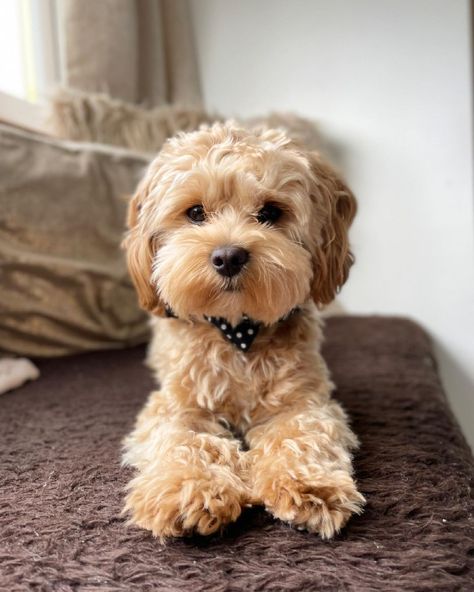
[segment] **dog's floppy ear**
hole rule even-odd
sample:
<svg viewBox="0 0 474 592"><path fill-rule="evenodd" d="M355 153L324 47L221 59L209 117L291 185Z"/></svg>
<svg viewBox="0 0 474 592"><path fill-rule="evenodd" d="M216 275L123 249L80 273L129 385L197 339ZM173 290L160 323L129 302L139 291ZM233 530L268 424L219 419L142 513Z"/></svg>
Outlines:
<svg viewBox="0 0 474 592"><path fill-rule="evenodd" d="M144 179L139 185L129 204L127 222L129 229L123 241L122 246L126 251L127 264L132 279L137 291L140 305L144 309L155 315L165 316L165 306L158 296L156 287L151 284L152 264L157 245L157 240L152 236L148 236L140 219L140 212L148 190L148 185Z"/></svg>
<svg viewBox="0 0 474 592"><path fill-rule="evenodd" d="M356 212L357 206L355 198L348 187L328 164L323 162L318 153L310 153L309 158L312 171L312 198L314 206L314 224L319 228L320 240L315 249L314 258L314 276L312 288L312 298L319 307L331 302L347 279L350 268L355 260L350 250L348 238L348 231Z"/></svg>

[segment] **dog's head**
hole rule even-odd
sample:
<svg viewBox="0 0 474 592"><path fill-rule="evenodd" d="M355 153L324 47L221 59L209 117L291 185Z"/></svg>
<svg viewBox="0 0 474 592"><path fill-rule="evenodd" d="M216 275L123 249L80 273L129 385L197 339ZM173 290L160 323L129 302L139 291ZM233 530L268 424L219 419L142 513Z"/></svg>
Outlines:
<svg viewBox="0 0 474 592"><path fill-rule="evenodd" d="M155 314L163 315L166 304L181 318L205 315L223 317L234 323L244 314L267 325L275 322L295 307L312 297L318 306L329 303L346 280L353 258L349 248L347 232L356 210L356 203L352 193L320 157L299 147L280 130L249 131L227 122L170 139L150 166L130 204L128 221L130 229L124 241L130 271L143 308Z"/></svg>

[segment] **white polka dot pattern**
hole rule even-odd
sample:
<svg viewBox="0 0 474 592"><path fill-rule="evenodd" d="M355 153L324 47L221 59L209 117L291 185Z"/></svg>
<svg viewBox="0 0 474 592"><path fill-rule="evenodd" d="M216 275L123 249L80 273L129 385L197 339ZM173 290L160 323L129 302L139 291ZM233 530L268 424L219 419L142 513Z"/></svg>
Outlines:
<svg viewBox="0 0 474 592"><path fill-rule="evenodd" d="M234 327L224 318L220 317L213 317L204 315L205 320L217 327L221 332L224 337L241 351L248 352L260 329L261 323L251 320L247 315L243 315L240 323ZM300 311L299 307L296 307L278 321L283 322L292 315ZM173 318L178 318L170 307L166 305L166 316Z"/></svg>
<svg viewBox="0 0 474 592"><path fill-rule="evenodd" d="M225 338L229 341L241 351L248 352L259 331L260 323L253 321L247 316L245 314L239 324L234 327L225 319L220 317L213 317L205 316L206 320L211 323L219 329Z"/></svg>

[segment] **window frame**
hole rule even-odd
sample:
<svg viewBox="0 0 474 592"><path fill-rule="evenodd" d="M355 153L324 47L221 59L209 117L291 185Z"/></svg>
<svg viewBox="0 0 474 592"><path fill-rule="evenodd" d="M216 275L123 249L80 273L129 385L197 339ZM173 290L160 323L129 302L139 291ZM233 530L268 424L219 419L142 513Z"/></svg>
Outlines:
<svg viewBox="0 0 474 592"><path fill-rule="evenodd" d="M22 47L24 55L23 66L23 76L25 80L25 94L24 98L0 90L0 121L37 132L48 133L48 128L46 120L47 112L47 100L56 87L60 86L64 79L63 54L62 48L63 42L60 32L61 2L57 0L21 0L21 13Z"/></svg>

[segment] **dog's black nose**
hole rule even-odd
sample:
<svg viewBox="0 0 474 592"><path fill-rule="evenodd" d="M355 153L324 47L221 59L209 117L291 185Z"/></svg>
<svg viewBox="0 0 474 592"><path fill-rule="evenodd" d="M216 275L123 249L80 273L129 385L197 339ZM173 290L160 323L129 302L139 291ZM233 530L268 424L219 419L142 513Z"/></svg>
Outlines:
<svg viewBox="0 0 474 592"><path fill-rule="evenodd" d="M243 248L235 246L225 246L216 248L212 253L211 258L212 265L219 274L227 277L231 277L238 274L249 258L249 252Z"/></svg>

